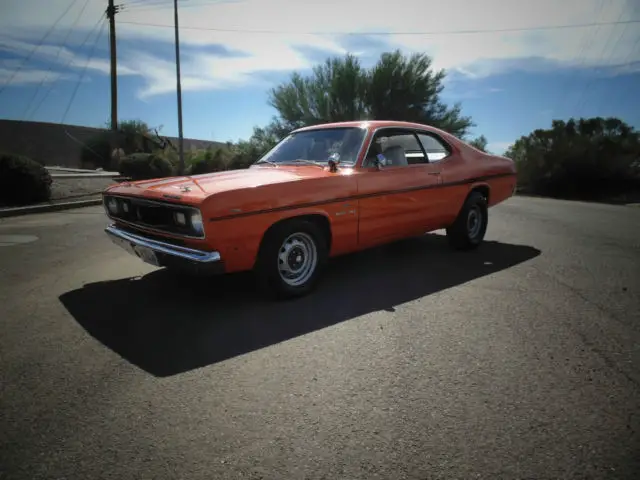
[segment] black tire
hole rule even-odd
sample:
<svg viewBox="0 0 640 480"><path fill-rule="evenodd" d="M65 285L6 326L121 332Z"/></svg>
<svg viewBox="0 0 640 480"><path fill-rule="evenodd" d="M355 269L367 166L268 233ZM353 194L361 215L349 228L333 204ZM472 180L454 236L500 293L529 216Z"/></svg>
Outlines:
<svg viewBox="0 0 640 480"><path fill-rule="evenodd" d="M469 194L466 200L454 223L446 229L448 241L451 247L457 250L469 250L477 248L483 241L486 233L488 222L488 207L486 198L479 192L474 191ZM475 222L472 217L476 218Z"/></svg>
<svg viewBox="0 0 640 480"><path fill-rule="evenodd" d="M269 298L283 299L299 297L310 293L315 287L328 258L328 248L326 236L321 228L314 222L303 219L291 219L275 226L268 231L261 244L254 271L260 288ZM295 267L302 262L300 270L305 273L297 280L301 283L295 284L291 281L286 281L281 274L281 265L287 265ZM291 251L286 254L284 242L292 238L302 243L289 243ZM281 256L288 259L287 263L281 260ZM315 254L315 262L311 259ZM303 265L309 260L308 266Z"/></svg>

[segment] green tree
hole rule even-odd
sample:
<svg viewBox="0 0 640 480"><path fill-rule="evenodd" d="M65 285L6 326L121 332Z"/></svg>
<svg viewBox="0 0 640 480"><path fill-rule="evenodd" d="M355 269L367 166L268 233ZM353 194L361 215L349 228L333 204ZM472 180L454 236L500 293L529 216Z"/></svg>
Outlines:
<svg viewBox="0 0 640 480"><path fill-rule="evenodd" d="M479 150L485 152L487 152L487 148L488 142L485 136L483 135L482 135L468 142L470 145Z"/></svg>
<svg viewBox="0 0 640 480"><path fill-rule="evenodd" d="M628 192L640 187L640 177L638 173L638 160L640 156L640 134L619 119L595 117L594 118L564 121L554 120L550 129L538 129L529 134L518 139L504 154L515 161L518 169L518 182L523 189L532 193L567 198L597 199Z"/></svg>
<svg viewBox="0 0 640 480"><path fill-rule="evenodd" d="M270 91L269 103L279 112L271 126L274 130L289 131L299 127L329 122L369 119L398 120L428 124L445 130L461 138L465 136L473 124L470 118L462 115L460 105L449 106L442 102L440 95L443 89L444 71L433 71L431 58L425 54L414 54L408 57L398 51L382 54L377 63L369 69L363 68L356 57L351 55L327 59L325 63L314 68L312 74L306 77L297 72L292 75L289 81L278 86Z"/></svg>

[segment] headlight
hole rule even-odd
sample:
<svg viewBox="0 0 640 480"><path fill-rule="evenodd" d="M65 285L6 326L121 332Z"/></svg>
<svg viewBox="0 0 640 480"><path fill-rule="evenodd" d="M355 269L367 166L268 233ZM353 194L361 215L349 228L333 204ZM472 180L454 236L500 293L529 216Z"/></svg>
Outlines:
<svg viewBox="0 0 640 480"><path fill-rule="evenodd" d="M176 212L175 214L174 212L174 219L177 225L182 226L180 227L185 227L187 223L187 221L185 213L180 212Z"/></svg>
<svg viewBox="0 0 640 480"><path fill-rule="evenodd" d="M118 204L117 200L113 197L108 197L106 201L106 205L107 209L110 214L114 215L118 213Z"/></svg>
<svg viewBox="0 0 640 480"><path fill-rule="evenodd" d="M194 212L190 214L190 222L195 232L199 235L203 235L204 233L204 228L203 223L202 216L200 212Z"/></svg>

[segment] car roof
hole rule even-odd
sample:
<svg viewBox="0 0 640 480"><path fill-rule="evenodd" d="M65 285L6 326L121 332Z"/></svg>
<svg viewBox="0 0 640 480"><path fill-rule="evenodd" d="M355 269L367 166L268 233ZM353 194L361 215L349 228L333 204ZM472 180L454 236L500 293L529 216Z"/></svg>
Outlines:
<svg viewBox="0 0 640 480"><path fill-rule="evenodd" d="M303 127L295 130L290 133L321 129L353 127L358 128L375 129L385 127L390 127L409 128L420 129L434 132L450 139L451 135L444 131L430 125L408 122L393 120L360 120L358 121L350 121L326 123Z"/></svg>

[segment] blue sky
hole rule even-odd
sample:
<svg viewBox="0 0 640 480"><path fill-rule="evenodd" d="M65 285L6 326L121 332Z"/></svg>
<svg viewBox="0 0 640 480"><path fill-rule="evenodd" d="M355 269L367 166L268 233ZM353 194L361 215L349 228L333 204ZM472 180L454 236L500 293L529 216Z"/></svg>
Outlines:
<svg viewBox="0 0 640 480"><path fill-rule="evenodd" d="M432 54L435 69L445 68L448 73L442 99L462 103L463 113L474 118L474 135L485 134L491 150L499 154L519 136L550 125L552 119L585 116L617 116L640 129L640 23L534 30L541 27L640 20L640 0L452 0L432 3L415 0L395 0L390 5L363 0L180 0L184 133L186 137L223 141L249 137L254 125L265 125L276 112L267 104L267 91L295 71L306 72L315 64L332 55L357 54L364 66L372 65L382 52L399 49L408 54L418 51ZM110 108L108 29L101 18L107 0L48 0L46 10L38 0L2 0L0 28L0 118L100 126L109 120ZM168 135L177 135L173 29L156 25L173 25L172 0L115 0L126 7L117 15L120 119L141 119ZM39 46L35 48L60 15L62 19Z"/></svg>

